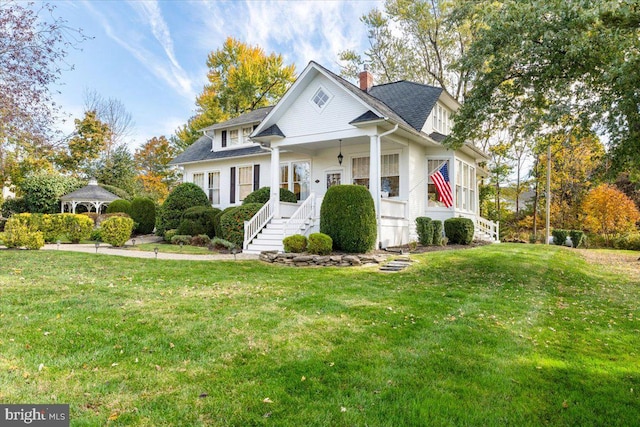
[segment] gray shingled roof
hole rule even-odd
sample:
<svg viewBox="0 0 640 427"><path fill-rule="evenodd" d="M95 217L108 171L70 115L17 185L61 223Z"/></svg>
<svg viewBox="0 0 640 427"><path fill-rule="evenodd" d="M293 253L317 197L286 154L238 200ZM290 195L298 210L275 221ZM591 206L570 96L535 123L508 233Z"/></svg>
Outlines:
<svg viewBox="0 0 640 427"><path fill-rule="evenodd" d="M110 202L121 198L105 189L96 184L90 184L86 186L61 197L60 201L91 201Z"/></svg>
<svg viewBox="0 0 640 427"><path fill-rule="evenodd" d="M284 134L276 124L273 125L265 129L257 135L256 134L257 137L272 136L279 136L284 138L285 136Z"/></svg>
<svg viewBox="0 0 640 427"><path fill-rule="evenodd" d="M266 107L262 107L255 110L244 113L236 117L230 119L224 122L218 123L202 129L200 130L202 131L219 129L220 128L225 128L235 126L239 126L245 124L258 123L262 121L268 114L273 108L273 106Z"/></svg>
<svg viewBox="0 0 640 427"><path fill-rule="evenodd" d="M175 165L200 161L247 156L269 153L270 151L259 146L254 146L235 149L229 149L218 151L211 151L211 139L205 136L202 136L194 143L170 162L170 164Z"/></svg>
<svg viewBox="0 0 640 427"><path fill-rule="evenodd" d="M436 104L443 90L444 89L407 81L399 81L397 82L374 86L370 89L369 94L383 102L396 113L400 116L416 130L421 131L429 115Z"/></svg>

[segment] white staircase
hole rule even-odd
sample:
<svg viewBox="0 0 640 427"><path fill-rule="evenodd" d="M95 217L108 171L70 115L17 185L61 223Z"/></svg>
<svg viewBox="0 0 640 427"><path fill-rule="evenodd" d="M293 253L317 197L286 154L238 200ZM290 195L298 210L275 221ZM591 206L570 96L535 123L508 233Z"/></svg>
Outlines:
<svg viewBox="0 0 640 427"><path fill-rule="evenodd" d="M284 229L287 219L272 219L251 242L247 246L243 253L255 254L259 254L263 251L276 251L283 252L283 244L282 242L284 234Z"/></svg>

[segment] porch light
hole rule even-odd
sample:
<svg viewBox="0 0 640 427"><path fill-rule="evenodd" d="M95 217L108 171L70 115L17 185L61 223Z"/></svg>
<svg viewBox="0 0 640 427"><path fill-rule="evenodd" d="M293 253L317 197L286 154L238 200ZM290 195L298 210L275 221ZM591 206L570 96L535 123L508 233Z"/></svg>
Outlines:
<svg viewBox="0 0 640 427"><path fill-rule="evenodd" d="M337 157L338 159L339 165L341 165L344 157L341 152L341 140L342 142L341 138L339 141L340 147L339 153Z"/></svg>

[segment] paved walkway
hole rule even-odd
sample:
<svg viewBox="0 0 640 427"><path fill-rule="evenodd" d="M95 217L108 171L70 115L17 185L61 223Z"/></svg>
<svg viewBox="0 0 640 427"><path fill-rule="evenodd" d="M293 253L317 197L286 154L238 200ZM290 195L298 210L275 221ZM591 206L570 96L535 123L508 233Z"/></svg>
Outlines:
<svg viewBox="0 0 640 427"><path fill-rule="evenodd" d="M166 253L158 252L157 259L186 260L212 261L219 260L256 260L260 257L256 255L239 253L234 256L233 254L218 254L204 255L173 253ZM156 253L149 251L143 251L132 249L133 245L130 239L124 246L130 249L116 248L102 242L98 248L98 253L103 254L130 257L156 259ZM55 244L46 244L41 250L54 250L91 253L96 253L96 249L95 244L61 244L59 245ZM136 244L145 243L152 243L158 240L153 237L146 238L141 242L139 236L136 240Z"/></svg>

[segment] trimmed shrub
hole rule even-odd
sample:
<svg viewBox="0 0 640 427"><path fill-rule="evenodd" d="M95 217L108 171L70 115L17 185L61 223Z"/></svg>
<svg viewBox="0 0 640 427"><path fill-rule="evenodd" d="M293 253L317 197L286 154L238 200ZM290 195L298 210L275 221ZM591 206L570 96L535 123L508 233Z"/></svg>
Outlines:
<svg viewBox="0 0 640 427"><path fill-rule="evenodd" d="M191 244L192 236L188 235L184 235L176 234L171 239L171 244L175 245L179 245L181 243L184 245L189 245Z"/></svg>
<svg viewBox="0 0 640 427"><path fill-rule="evenodd" d="M123 246L130 237L133 230L134 222L131 218L125 217L110 217L102 222L100 227L101 237L104 242L116 247Z"/></svg>
<svg viewBox="0 0 640 427"><path fill-rule="evenodd" d="M263 205L269 201L270 197L270 187L262 187L246 196L242 203L243 204L255 203L259 203ZM286 202L297 203L296 195L292 192L283 188L279 188L280 196L280 202Z"/></svg>
<svg viewBox="0 0 640 427"><path fill-rule="evenodd" d="M16 198L10 198L5 200L2 204L2 208L1 212L2 216L7 218L15 214L23 213L28 211L25 200L21 196Z"/></svg>
<svg viewBox="0 0 640 427"><path fill-rule="evenodd" d="M140 234L147 234L152 233L155 226L156 216L156 204L152 199L144 197L135 197L131 203L131 207L129 213L131 217L137 225L135 231Z"/></svg>
<svg viewBox="0 0 640 427"><path fill-rule="evenodd" d="M242 247L244 239L244 222L249 220L261 209L263 205L258 203L251 203L240 206L228 211L221 216L220 221L222 232L222 238Z"/></svg>
<svg viewBox="0 0 640 427"><path fill-rule="evenodd" d="M62 214L64 217L65 231L68 239L73 243L78 243L82 240L85 240L89 238L94 226L93 221L87 216L79 214Z"/></svg>
<svg viewBox="0 0 640 427"><path fill-rule="evenodd" d="M178 228L184 212L188 209L194 206L211 206L206 194L200 187L192 183L184 183L177 186L168 196L159 210L156 219L156 234L163 235L166 230L171 229Z"/></svg>
<svg viewBox="0 0 640 427"><path fill-rule="evenodd" d="M44 237L42 232L30 232L25 236L24 245L28 250L38 250L44 246L45 242Z"/></svg>
<svg viewBox="0 0 640 427"><path fill-rule="evenodd" d="M54 242L66 233L66 229L65 216L62 214L44 214L42 218L40 226L40 231L42 231L45 242Z"/></svg>
<svg viewBox="0 0 640 427"><path fill-rule="evenodd" d="M567 238L569 235L569 230L559 229L554 229L553 231L552 229L553 243L556 245L565 245Z"/></svg>
<svg viewBox="0 0 640 427"><path fill-rule="evenodd" d="M224 209L224 210L217 213L214 216L213 220L215 236L217 237L221 237L223 233L222 232L222 228L220 224L220 220L223 214L231 210L235 209L235 206L231 206Z"/></svg>
<svg viewBox="0 0 640 427"><path fill-rule="evenodd" d="M226 240L216 237L211 240L209 247L210 250L219 250L223 249L232 250L237 246L235 244Z"/></svg>
<svg viewBox="0 0 640 427"><path fill-rule="evenodd" d="M171 243L171 239L176 235L178 234L177 231L177 229L166 230L164 237L164 240L169 243Z"/></svg>
<svg viewBox="0 0 640 427"><path fill-rule="evenodd" d="M201 234L206 234L211 238L215 236L214 221L214 217L220 211L209 206L195 206L186 210L183 215L182 219L178 228L178 234L195 236Z"/></svg>
<svg viewBox="0 0 640 427"><path fill-rule="evenodd" d="M433 235L432 244L438 246L442 246L443 242L443 225L442 221L438 220L432 220L431 224L433 231Z"/></svg>
<svg viewBox="0 0 640 427"><path fill-rule="evenodd" d="M469 245L473 241L474 231L474 225L472 220L468 218L451 218L444 221L444 230L449 243L456 244Z"/></svg>
<svg viewBox="0 0 640 427"><path fill-rule="evenodd" d="M283 239L284 252L295 253L299 253L304 252L307 248L307 243L308 245L307 238L304 235L298 234L289 236Z"/></svg>
<svg viewBox="0 0 640 427"><path fill-rule="evenodd" d="M307 251L312 254L327 255L331 253L333 244L331 237L325 234L321 233L311 233L308 239Z"/></svg>
<svg viewBox="0 0 640 427"><path fill-rule="evenodd" d="M202 247L206 247L210 244L211 240L209 236L205 234L202 234L191 237L190 245L195 246Z"/></svg>
<svg viewBox="0 0 640 427"><path fill-rule="evenodd" d="M320 231L332 238L334 248L351 253L364 253L373 249L377 236L377 228L374 203L370 193L364 186L354 185L337 185L329 188L326 193L321 206L321 214Z"/></svg>
<svg viewBox="0 0 640 427"><path fill-rule="evenodd" d="M129 215L131 208L131 204L128 200L122 199L117 199L110 203L107 207L106 212L107 214L120 212L125 213Z"/></svg>
<svg viewBox="0 0 640 427"><path fill-rule="evenodd" d="M419 243L424 246L427 246L433 244L433 231L432 222L431 218L425 217L417 217L415 221L416 223L416 230L418 235Z"/></svg>
<svg viewBox="0 0 640 427"><path fill-rule="evenodd" d="M569 232L569 236L572 242L572 247L577 248L585 245L586 236L584 232L580 230L570 230Z"/></svg>

